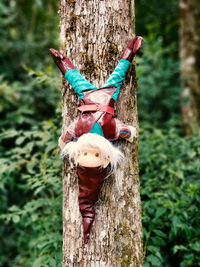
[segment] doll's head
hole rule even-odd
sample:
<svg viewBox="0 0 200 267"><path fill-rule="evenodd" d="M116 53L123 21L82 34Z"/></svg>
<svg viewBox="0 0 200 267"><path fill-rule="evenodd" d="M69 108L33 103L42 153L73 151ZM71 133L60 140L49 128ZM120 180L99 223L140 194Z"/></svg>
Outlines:
<svg viewBox="0 0 200 267"><path fill-rule="evenodd" d="M123 155L118 148L114 147L108 140L101 136L97 134L93 133L83 134L76 142L71 142L67 144L66 145L63 150L62 153L63 156L69 156L69 160L74 159L76 165L80 165L86 167L96 167L101 166L104 168L106 168L110 162L111 166L111 169L115 171L118 162L123 159Z"/></svg>

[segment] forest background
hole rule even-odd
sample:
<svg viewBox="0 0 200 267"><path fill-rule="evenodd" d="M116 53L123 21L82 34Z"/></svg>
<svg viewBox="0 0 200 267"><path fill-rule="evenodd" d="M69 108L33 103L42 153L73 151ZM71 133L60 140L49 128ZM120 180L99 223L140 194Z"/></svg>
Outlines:
<svg viewBox="0 0 200 267"><path fill-rule="evenodd" d="M1 238L0 255L0 266L5 267L29 266L37 267L44 266L57 267L62 266L62 163L57 145L57 140L61 133L61 114L60 75L48 53L48 48L53 47L59 50L59 1L37 0L19 0L1 0L0 5L0 94L1 98L0 107L1 124L0 144L0 234ZM199 214L200 202L200 137L196 133L186 136L183 130L183 119L181 115L181 81L179 67L179 16L177 0L160 1L152 0L150 5L148 0L136 1L136 34L144 37L144 45L141 55L137 57L138 103L140 130L139 148L143 228L145 266L200 266L200 218Z"/></svg>

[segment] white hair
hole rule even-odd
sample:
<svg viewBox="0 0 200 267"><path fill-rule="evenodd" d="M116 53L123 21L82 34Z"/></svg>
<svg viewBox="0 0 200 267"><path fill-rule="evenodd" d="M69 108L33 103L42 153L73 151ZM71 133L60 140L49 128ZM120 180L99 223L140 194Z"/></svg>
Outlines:
<svg viewBox="0 0 200 267"><path fill-rule="evenodd" d="M124 157L121 151L105 138L97 134L93 133L88 133L83 135L75 142L71 142L67 143L62 151L61 155L64 156L68 156L70 161L71 160L77 157L78 153L79 152L80 152L83 147L87 146L91 146L97 148L101 151L102 161L103 163L103 160L109 157L111 166L111 171L115 171L117 167L117 165Z"/></svg>

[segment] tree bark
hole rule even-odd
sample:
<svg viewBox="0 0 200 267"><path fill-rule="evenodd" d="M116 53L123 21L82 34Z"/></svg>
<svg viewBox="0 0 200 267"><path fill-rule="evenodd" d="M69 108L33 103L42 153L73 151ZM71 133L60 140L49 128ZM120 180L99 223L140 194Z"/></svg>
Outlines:
<svg viewBox="0 0 200 267"><path fill-rule="evenodd" d="M126 266L142 266L143 257L142 246L141 207L139 189L138 156L138 144L137 140L132 144L127 143L127 141L122 140L116 144L120 145L125 156L125 160L119 167L116 175L106 180L102 189L96 208L96 215L88 244L83 244L83 238L82 219L79 211L78 200L78 190L77 177L74 169L65 162L63 168L63 267L76 266L93 266L97 267ZM134 11L134 0L89 0L85 1L81 0L60 0L60 31L61 49L83 75L91 82L98 87L102 86L106 79L113 70L121 56L123 50L131 38L133 38L135 30L134 25L135 16ZM116 110L117 117L126 123L138 127L136 100L136 89L135 66L136 65L132 64L125 83L121 90ZM72 89L63 78L62 92L63 110L63 127L68 124L77 117L77 111L78 99Z"/></svg>
<svg viewBox="0 0 200 267"><path fill-rule="evenodd" d="M198 28L199 12L200 8L197 0L180 0L179 4L180 10L180 53L181 73L183 90L181 95L182 105L182 115L184 130L187 135L191 134L200 133L200 69L199 65L200 55L200 44Z"/></svg>

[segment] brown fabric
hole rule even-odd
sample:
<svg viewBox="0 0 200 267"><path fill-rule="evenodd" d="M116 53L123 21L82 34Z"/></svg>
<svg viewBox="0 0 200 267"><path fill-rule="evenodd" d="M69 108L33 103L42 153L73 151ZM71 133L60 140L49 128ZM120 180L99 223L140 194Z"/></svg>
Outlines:
<svg viewBox="0 0 200 267"><path fill-rule="evenodd" d="M50 53L52 56L55 63L58 67L62 73L64 76L65 74L65 73L71 69L75 69L75 67L70 60L63 55L63 54L56 50L52 48L48 50L50 51Z"/></svg>
<svg viewBox="0 0 200 267"><path fill-rule="evenodd" d="M132 62L133 58L138 51L139 51L142 46L143 42L143 38L139 36L137 36L133 38L128 44L124 50L122 54L121 59L125 59L131 62Z"/></svg>
<svg viewBox="0 0 200 267"><path fill-rule="evenodd" d="M91 111L101 111L106 112L112 115L114 115L114 108L109 106L96 104L91 104L89 105L85 105L79 106L78 110L82 112Z"/></svg>
<svg viewBox="0 0 200 267"><path fill-rule="evenodd" d="M78 198L80 211L82 216L83 222L84 239L84 243L87 243L90 235L91 226L92 226L95 216L95 211L94 206L96 202L98 199L99 193L103 184L103 182L108 173L109 167L105 168L101 167L87 167L79 166L78 165L77 170L79 189L79 196Z"/></svg>
<svg viewBox="0 0 200 267"><path fill-rule="evenodd" d="M106 112L100 111L87 111L80 114L76 125L75 132L76 136L79 137L83 134L88 133L90 132L96 121L97 122L99 123L102 129L105 138L109 140L113 140L115 138L116 134L116 125L112 115ZM112 96L116 89L116 87L105 87L107 88L102 88L94 90L83 91L84 96L82 100L80 102L80 106L93 104L106 105L110 107L114 108L114 100Z"/></svg>

